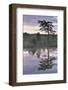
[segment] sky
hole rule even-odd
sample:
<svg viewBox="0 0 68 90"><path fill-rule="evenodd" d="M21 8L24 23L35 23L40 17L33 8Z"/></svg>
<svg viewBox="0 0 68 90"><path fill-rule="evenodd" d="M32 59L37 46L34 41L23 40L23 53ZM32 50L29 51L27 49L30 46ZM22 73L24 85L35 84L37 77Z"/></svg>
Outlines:
<svg viewBox="0 0 68 90"><path fill-rule="evenodd" d="M43 31L42 33L40 30L38 29L40 29L39 25L38 20L45 20L51 22L53 22L54 28L53 28L57 33L57 22L58 24L57 16L45 16L31 15L23 15L23 28L24 28L23 32L26 32L32 34L40 32L38 33L42 34L46 34L47 33Z"/></svg>

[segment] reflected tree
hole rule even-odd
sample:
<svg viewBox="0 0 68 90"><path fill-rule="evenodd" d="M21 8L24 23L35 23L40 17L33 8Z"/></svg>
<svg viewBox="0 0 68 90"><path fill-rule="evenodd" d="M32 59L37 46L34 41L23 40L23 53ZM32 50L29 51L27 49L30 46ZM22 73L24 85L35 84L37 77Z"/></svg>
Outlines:
<svg viewBox="0 0 68 90"><path fill-rule="evenodd" d="M38 59L39 57L40 59L41 50L42 49L37 49L36 54Z"/></svg>
<svg viewBox="0 0 68 90"><path fill-rule="evenodd" d="M39 66L38 70L42 70L51 69L55 64L54 65L53 60L56 60L56 57L51 57L49 62L48 64L48 59L44 59L42 58L39 65L40 67Z"/></svg>
<svg viewBox="0 0 68 90"><path fill-rule="evenodd" d="M36 51L36 48L31 48L28 50L31 55L34 55Z"/></svg>

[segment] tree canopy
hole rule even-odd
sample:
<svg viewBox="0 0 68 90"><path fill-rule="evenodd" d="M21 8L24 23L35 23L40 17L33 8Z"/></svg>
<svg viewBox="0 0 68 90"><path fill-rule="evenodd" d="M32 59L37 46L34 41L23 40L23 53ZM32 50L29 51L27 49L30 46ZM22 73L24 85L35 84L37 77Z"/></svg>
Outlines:
<svg viewBox="0 0 68 90"><path fill-rule="evenodd" d="M53 26L53 22L51 22L44 20L40 21L42 20L38 20L39 26L41 31L43 31L48 32L53 34L57 31L53 30L54 24Z"/></svg>

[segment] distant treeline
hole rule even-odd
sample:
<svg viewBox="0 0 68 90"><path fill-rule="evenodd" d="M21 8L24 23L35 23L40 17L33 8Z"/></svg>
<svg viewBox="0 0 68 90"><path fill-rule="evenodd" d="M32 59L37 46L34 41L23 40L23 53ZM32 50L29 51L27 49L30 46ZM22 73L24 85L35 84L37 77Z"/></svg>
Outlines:
<svg viewBox="0 0 68 90"><path fill-rule="evenodd" d="M33 34L23 33L23 47L24 49L28 48L26 49L31 48L46 48L48 45L51 49L51 47L57 47L57 35L49 35L49 43L48 40L48 35L46 34L39 34L41 33Z"/></svg>

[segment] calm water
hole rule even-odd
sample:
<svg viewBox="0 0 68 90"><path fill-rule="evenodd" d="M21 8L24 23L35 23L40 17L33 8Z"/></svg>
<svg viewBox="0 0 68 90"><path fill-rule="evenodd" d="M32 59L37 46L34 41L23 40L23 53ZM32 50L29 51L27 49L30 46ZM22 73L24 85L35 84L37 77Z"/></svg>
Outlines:
<svg viewBox="0 0 68 90"><path fill-rule="evenodd" d="M49 49L49 60L50 58L49 62L48 59L47 55L48 57L47 53L47 49L46 48L44 49L37 49L33 48L35 49L24 50L23 54L24 58L23 63L23 74L27 74L25 75L30 74L41 74L46 73L44 74L49 73L57 73L57 50L58 49L54 48Z"/></svg>

